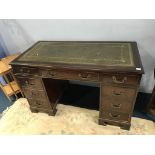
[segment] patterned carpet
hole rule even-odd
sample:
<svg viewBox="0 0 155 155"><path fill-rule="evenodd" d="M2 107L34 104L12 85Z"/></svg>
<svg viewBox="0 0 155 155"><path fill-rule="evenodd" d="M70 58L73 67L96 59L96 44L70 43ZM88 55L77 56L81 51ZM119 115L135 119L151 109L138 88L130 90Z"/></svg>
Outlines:
<svg viewBox="0 0 155 155"><path fill-rule="evenodd" d="M29 104L25 98L20 98L22 99L17 100L12 106L3 112L3 116L0 120L0 134L55 134L62 134L62 135L66 134L73 135L73 134L92 135L102 134L103 135L107 134L118 135L124 135L147 134L155 134L155 125L152 121L139 118L132 117L131 127L130 131L125 130L118 128L120 127L110 126L111 125L104 126L98 125L98 114L99 112L95 110L90 110L83 108L75 107L67 105L58 104L57 108L58 110L56 114L56 116L48 116L47 114L41 113L32 113L29 108Z"/></svg>

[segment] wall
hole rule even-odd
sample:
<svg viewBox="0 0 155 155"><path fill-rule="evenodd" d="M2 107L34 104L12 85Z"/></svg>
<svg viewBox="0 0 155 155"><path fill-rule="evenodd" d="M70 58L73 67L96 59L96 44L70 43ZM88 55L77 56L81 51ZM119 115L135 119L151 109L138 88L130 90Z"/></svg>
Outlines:
<svg viewBox="0 0 155 155"><path fill-rule="evenodd" d="M141 82L140 91L146 92L150 93L152 90L154 82L153 77L153 69L155 66L155 20L0 20L0 41L7 54L14 53L18 51L22 52L34 43L39 40L75 40L75 41L79 40L83 40L118 41L135 41L137 42L145 72L145 74Z"/></svg>
<svg viewBox="0 0 155 155"><path fill-rule="evenodd" d="M2 47L0 43L0 58L2 58L6 56L6 55L3 48Z"/></svg>
<svg viewBox="0 0 155 155"><path fill-rule="evenodd" d="M5 57L6 56L3 48L2 47L0 42L0 59ZM3 85L5 83L4 79L0 76L0 81ZM1 89L0 92L1 94ZM1 109L0 111L1 113Z"/></svg>

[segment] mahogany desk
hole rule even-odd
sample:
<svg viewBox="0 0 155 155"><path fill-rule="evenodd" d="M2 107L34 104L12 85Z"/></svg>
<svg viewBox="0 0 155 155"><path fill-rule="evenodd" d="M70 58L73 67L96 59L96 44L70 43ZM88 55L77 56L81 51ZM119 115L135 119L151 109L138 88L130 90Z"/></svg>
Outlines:
<svg viewBox="0 0 155 155"><path fill-rule="evenodd" d="M136 42L84 42L80 41L76 42L68 41L39 41L23 53L11 63L14 73L25 95L29 102L30 106L32 112L44 112L54 116L56 112L56 106L60 96L63 92L63 88L65 88L68 80L86 81L99 83L100 87L99 124L101 125L110 124L120 126L121 128L128 129L130 128L130 122L139 86L141 77L143 73L143 69L140 58Z"/></svg>

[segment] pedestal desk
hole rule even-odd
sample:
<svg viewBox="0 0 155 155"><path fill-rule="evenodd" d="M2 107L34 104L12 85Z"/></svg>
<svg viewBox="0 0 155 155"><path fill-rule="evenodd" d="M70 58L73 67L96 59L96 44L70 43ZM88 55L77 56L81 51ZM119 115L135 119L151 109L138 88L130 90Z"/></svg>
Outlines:
<svg viewBox="0 0 155 155"><path fill-rule="evenodd" d="M15 77L16 77L24 93L29 102L31 111L34 112L44 112L55 116L57 103L64 90L67 86L68 80L86 81L99 83L100 87L99 120L99 125L104 125L108 124L120 126L122 128L129 129L133 110L140 82L141 77L143 73L143 69L140 58L136 42L122 42L76 41L39 41L23 53L12 62L11 63Z"/></svg>

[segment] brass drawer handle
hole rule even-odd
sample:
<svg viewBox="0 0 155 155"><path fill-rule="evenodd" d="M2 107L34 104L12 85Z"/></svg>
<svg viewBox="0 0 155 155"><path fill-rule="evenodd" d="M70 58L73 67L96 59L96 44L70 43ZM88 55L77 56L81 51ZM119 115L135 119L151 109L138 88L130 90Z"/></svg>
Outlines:
<svg viewBox="0 0 155 155"><path fill-rule="evenodd" d="M109 113L109 116L113 118L119 118L121 116L119 114L115 114Z"/></svg>
<svg viewBox="0 0 155 155"><path fill-rule="evenodd" d="M33 86L34 85L36 84L33 83L28 83Z"/></svg>
<svg viewBox="0 0 155 155"><path fill-rule="evenodd" d="M86 79L90 78L90 74L85 74L79 73L78 76L82 79Z"/></svg>
<svg viewBox="0 0 155 155"><path fill-rule="evenodd" d="M49 75L53 77L57 74L53 72L49 72Z"/></svg>
<svg viewBox="0 0 155 155"><path fill-rule="evenodd" d="M30 82L26 80L25 83L27 85L35 85L35 83Z"/></svg>
<svg viewBox="0 0 155 155"><path fill-rule="evenodd" d="M25 70L26 69L21 68L20 71L20 72L24 72L24 69L25 71L25 73L30 73L30 70L29 69Z"/></svg>
<svg viewBox="0 0 155 155"><path fill-rule="evenodd" d="M117 103L115 103L111 105L115 108L120 108L121 107L121 103L115 104Z"/></svg>
<svg viewBox="0 0 155 155"><path fill-rule="evenodd" d="M35 104L40 105L41 105L41 103L37 101L35 101Z"/></svg>
<svg viewBox="0 0 155 155"><path fill-rule="evenodd" d="M120 92L112 91L112 94L117 96L122 95L122 94L121 90Z"/></svg>
<svg viewBox="0 0 155 155"><path fill-rule="evenodd" d="M127 81L127 77L125 77L121 80L119 80L115 77L117 76L112 76L113 82L118 84L125 83Z"/></svg>

